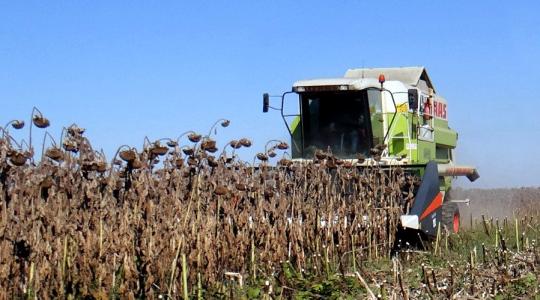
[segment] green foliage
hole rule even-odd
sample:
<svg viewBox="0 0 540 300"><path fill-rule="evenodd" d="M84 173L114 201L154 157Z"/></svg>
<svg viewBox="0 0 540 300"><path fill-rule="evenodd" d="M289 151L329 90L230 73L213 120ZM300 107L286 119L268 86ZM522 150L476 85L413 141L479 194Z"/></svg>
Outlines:
<svg viewBox="0 0 540 300"><path fill-rule="evenodd" d="M248 287L246 291L246 295L248 299L257 299L261 294L261 289L256 287Z"/></svg>
<svg viewBox="0 0 540 300"><path fill-rule="evenodd" d="M319 280L311 283L305 282L304 289L294 293L294 299L313 299L314 297L328 299L354 299L361 295L365 295L365 289L361 287L357 279L352 277L332 276L331 278Z"/></svg>
<svg viewBox="0 0 540 300"><path fill-rule="evenodd" d="M511 292L513 296L533 295L532 292L538 289L538 282L537 278L534 274L530 273L527 273L526 275L520 278L516 281L512 283Z"/></svg>

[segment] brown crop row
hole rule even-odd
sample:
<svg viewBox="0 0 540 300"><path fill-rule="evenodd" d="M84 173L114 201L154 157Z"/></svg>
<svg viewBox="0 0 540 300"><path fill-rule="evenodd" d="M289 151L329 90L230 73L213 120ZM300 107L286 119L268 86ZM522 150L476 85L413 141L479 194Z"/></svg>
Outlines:
<svg viewBox="0 0 540 300"><path fill-rule="evenodd" d="M142 151L123 145L109 164L103 154L94 150L84 135L85 130L73 125L65 129L59 145L50 136L52 146L44 149L41 159L35 161L31 138L28 146L14 140L5 127L0 142L0 274L1 294L7 298L32 295L43 298L92 295L97 298L118 295L122 297L193 295L219 285L230 273L252 281L280 278L284 262L305 273L320 274L333 265L345 270L368 256L374 257L387 256L392 246L398 219L401 212L402 186L413 184L413 178L406 177L399 168L384 173L376 167L362 170L353 168L323 152L318 152L315 161L310 163L294 163L284 157L273 168L266 161L289 146L281 141L270 142L258 156L256 165L243 162L233 155L236 149L251 146L249 139L240 139L226 144L234 151L229 157L224 150L219 156L216 143L209 134L186 133L187 146L180 146L182 139L164 139L154 142L146 141ZM45 128L50 122L37 111L33 114L31 127ZM229 121L223 120L215 124L226 127ZM25 126L18 121L11 124L14 128Z"/></svg>

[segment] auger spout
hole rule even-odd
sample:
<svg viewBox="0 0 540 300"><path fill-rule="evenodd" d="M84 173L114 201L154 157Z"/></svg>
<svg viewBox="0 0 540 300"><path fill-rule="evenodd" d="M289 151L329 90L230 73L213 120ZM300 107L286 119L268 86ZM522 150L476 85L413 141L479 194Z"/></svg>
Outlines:
<svg viewBox="0 0 540 300"><path fill-rule="evenodd" d="M439 164L438 167L438 172L439 176L465 176L472 182L473 182L480 177L479 173L475 167L467 166L463 166L447 164Z"/></svg>

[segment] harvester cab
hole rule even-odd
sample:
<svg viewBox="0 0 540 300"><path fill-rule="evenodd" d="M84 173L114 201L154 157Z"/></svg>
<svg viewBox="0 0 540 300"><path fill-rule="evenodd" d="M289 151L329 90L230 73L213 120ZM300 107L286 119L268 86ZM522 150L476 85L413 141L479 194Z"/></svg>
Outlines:
<svg viewBox="0 0 540 300"><path fill-rule="evenodd" d="M358 167L378 167L390 169L395 166L399 166L407 172L422 178L419 186L416 190L412 204L401 218L402 228L419 231L429 236L435 234L439 224L444 224L450 230L455 232L459 231L459 210L456 203L451 201L449 192L454 176L465 176L472 181L476 180L479 176L476 168L467 166L456 166L454 160L454 150L457 144L458 134L448 124L448 105L446 100L438 94L424 67L405 67L401 68L371 68L349 69L342 78L303 80L294 83L292 90L281 95L281 107L270 107L270 95L263 94L263 111L267 112L269 108L279 109L291 137L293 159L303 161L313 159L317 151L324 151L339 159L350 160ZM285 114L284 109L285 102L291 94L297 94L299 103L299 112L295 114Z"/></svg>

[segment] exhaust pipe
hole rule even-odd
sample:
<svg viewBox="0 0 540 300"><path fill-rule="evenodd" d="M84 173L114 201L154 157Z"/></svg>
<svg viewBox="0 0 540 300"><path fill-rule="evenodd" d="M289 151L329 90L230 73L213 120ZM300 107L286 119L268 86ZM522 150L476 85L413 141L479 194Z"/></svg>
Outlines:
<svg viewBox="0 0 540 300"><path fill-rule="evenodd" d="M472 182L473 182L479 178L480 176L476 168L475 167L465 166L459 166L447 164L439 164L438 167L438 174L441 176L465 176Z"/></svg>

